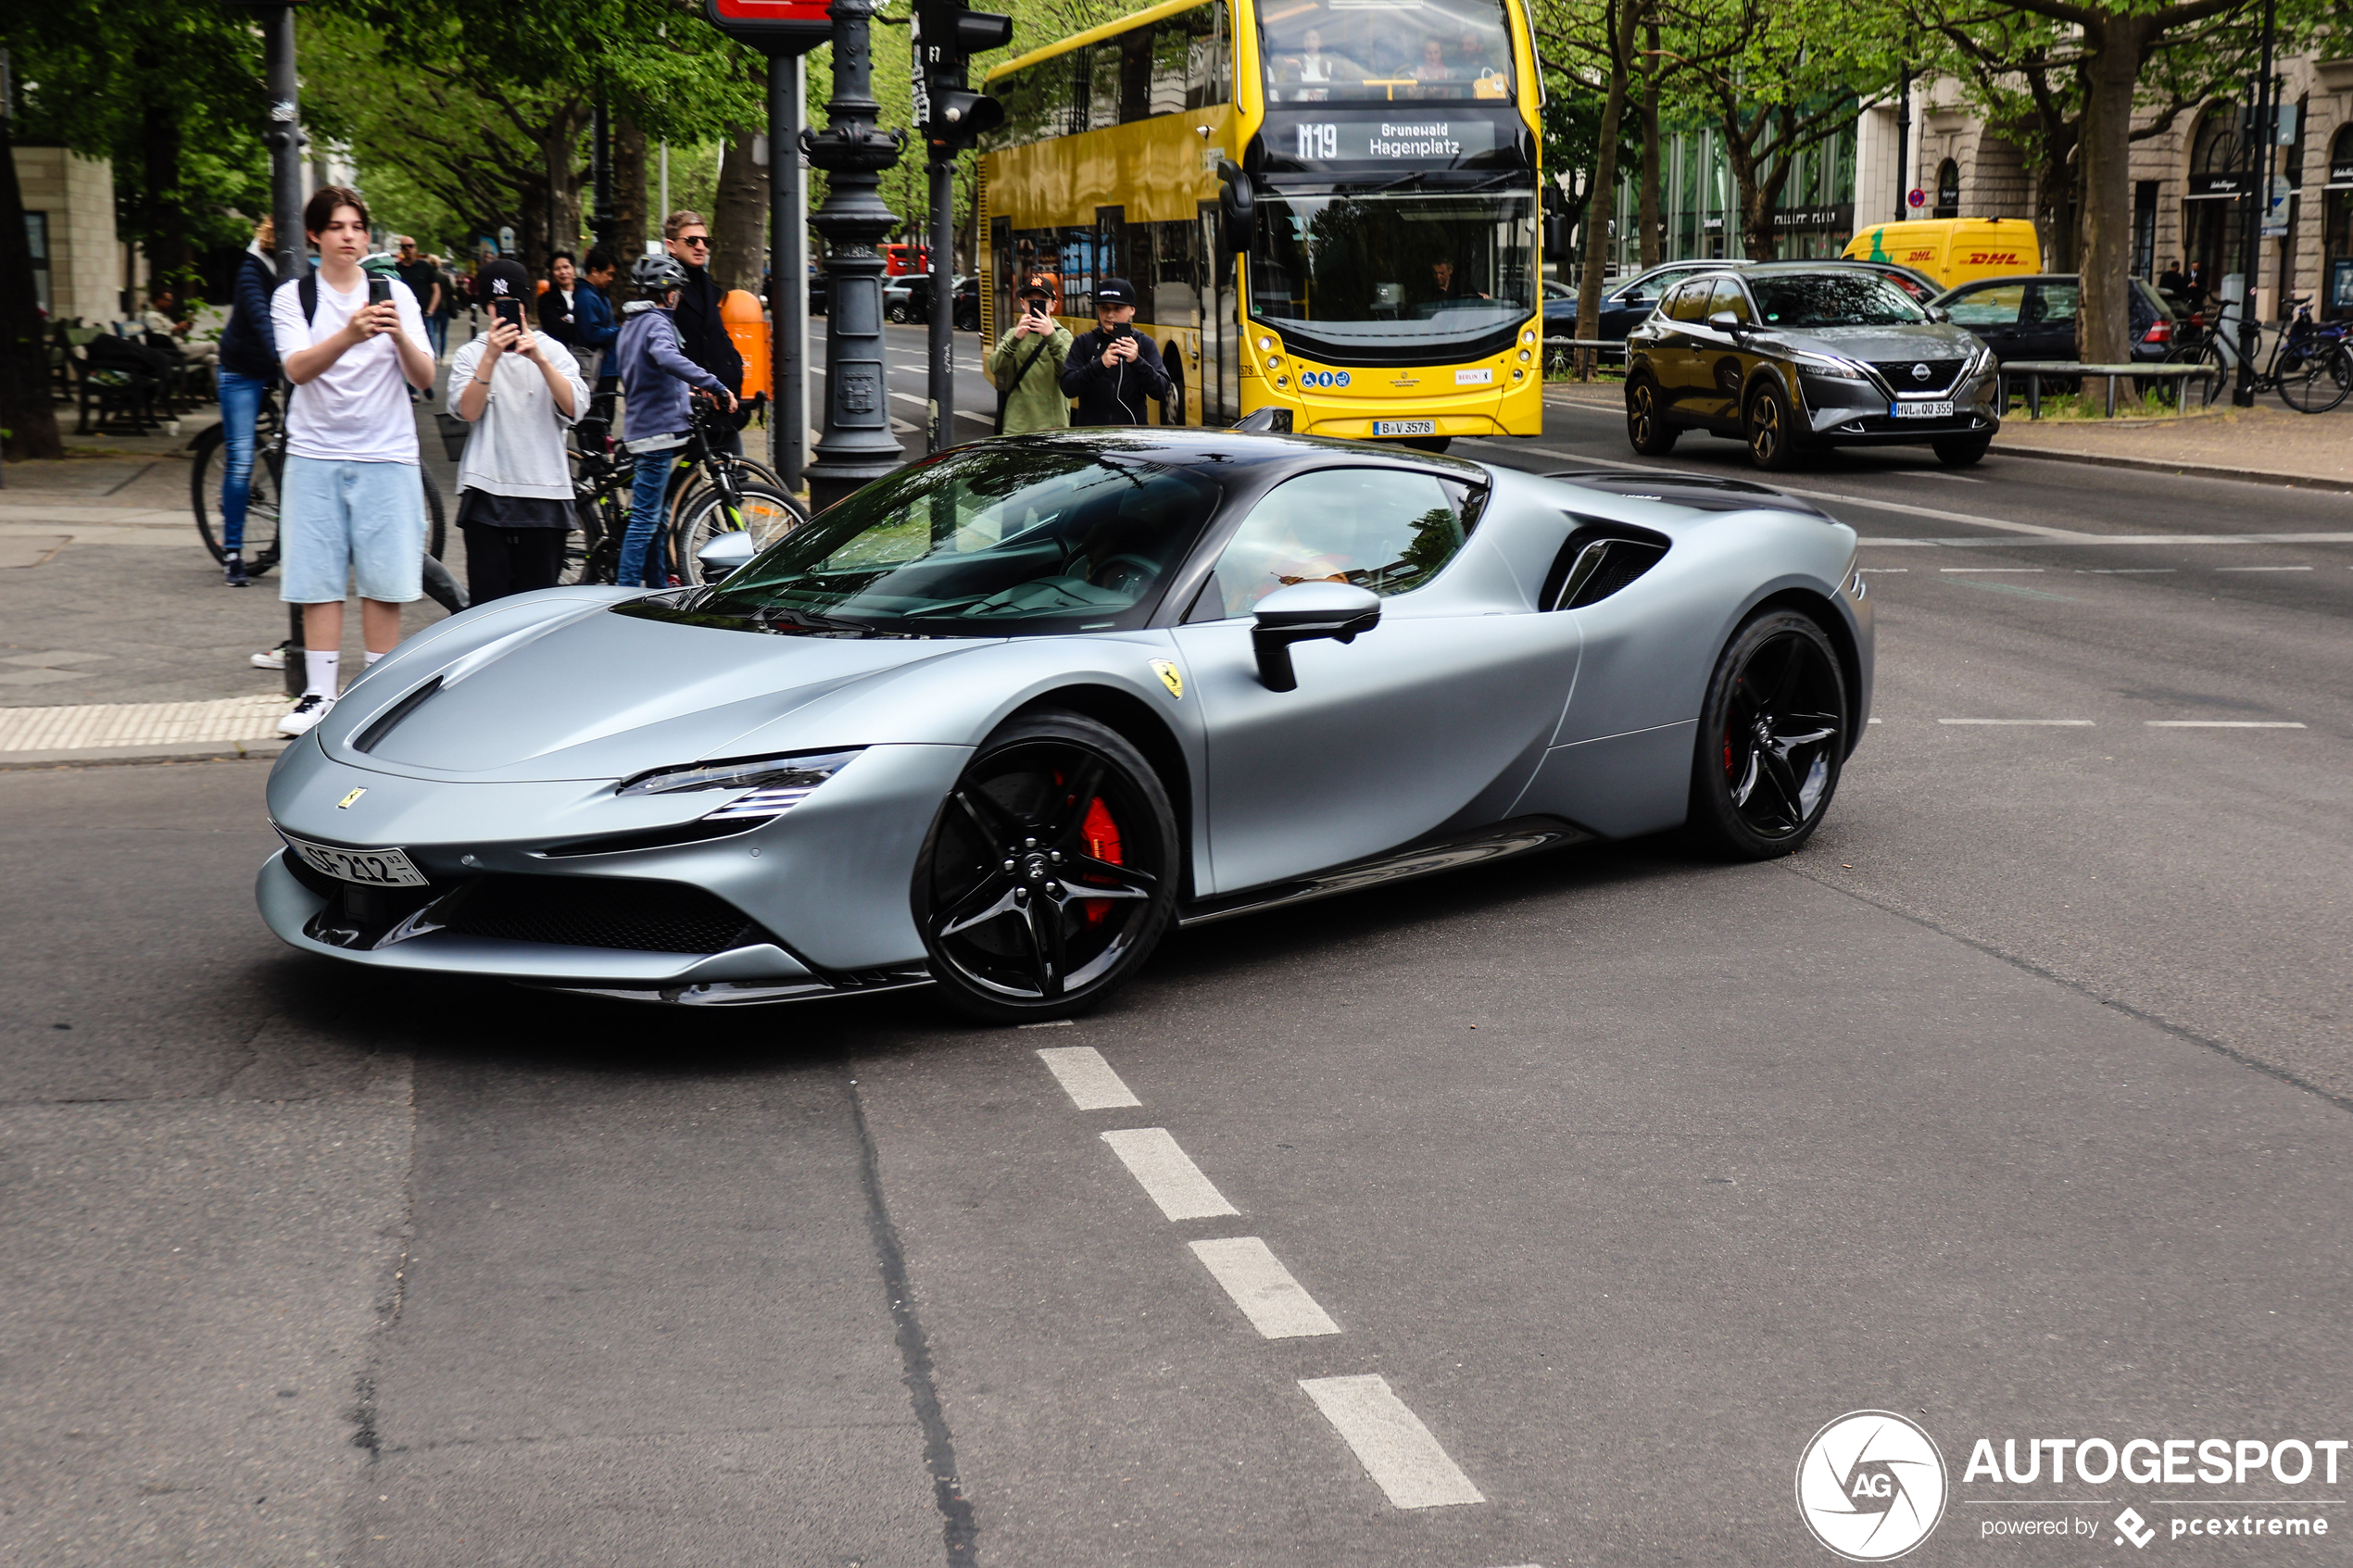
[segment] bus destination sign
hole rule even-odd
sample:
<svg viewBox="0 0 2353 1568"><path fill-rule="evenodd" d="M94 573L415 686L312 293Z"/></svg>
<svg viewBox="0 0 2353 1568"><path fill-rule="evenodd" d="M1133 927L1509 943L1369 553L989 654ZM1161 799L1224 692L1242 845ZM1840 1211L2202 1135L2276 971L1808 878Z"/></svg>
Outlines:
<svg viewBox="0 0 2353 1568"><path fill-rule="evenodd" d="M1496 150L1498 124L1492 118L1453 118L1438 115L1378 115L1293 122L1291 156L1302 162L1358 161L1453 161Z"/></svg>

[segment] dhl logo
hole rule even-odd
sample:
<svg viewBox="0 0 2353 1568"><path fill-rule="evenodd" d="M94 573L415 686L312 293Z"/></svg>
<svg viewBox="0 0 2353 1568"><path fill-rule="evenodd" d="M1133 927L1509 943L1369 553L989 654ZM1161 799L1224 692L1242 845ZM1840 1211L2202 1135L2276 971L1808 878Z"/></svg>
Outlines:
<svg viewBox="0 0 2353 1568"><path fill-rule="evenodd" d="M1906 255L1904 259L1907 262L1931 261L1936 259L1937 252L1932 246L1914 250Z"/></svg>
<svg viewBox="0 0 2353 1568"><path fill-rule="evenodd" d="M1973 266L2003 265L2015 266L2020 264L2018 254L2010 252L1971 252L1964 264Z"/></svg>

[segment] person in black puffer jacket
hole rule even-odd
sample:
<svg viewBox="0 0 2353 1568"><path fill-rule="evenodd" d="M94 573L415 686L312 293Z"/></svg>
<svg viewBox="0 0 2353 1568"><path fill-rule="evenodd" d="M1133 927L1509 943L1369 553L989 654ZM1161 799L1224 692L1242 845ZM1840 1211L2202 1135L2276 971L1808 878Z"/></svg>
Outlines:
<svg viewBox="0 0 2353 1568"><path fill-rule="evenodd" d="M274 223L265 217L256 227L253 240L240 261L229 319L219 339L218 381L225 458L221 501L224 583L236 588L249 582L242 550L259 407L281 372L271 322L271 297L277 283L273 264Z"/></svg>

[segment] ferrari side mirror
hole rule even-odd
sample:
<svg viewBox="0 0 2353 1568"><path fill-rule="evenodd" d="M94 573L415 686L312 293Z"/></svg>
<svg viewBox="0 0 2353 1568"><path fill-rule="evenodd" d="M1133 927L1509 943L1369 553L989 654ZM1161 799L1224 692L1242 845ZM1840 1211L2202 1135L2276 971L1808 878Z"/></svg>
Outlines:
<svg viewBox="0 0 2353 1568"><path fill-rule="evenodd" d="M1256 608L1252 636L1260 680L1268 690L1278 692L1296 690L1298 684L1290 653L1292 643L1330 638L1344 644L1378 625L1381 612L1379 597L1370 590L1349 583L1319 581L1292 583L1267 595Z"/></svg>
<svg viewBox="0 0 2353 1568"><path fill-rule="evenodd" d="M702 546L697 557L705 584L720 583L748 563L759 553L749 531L736 530L718 534Z"/></svg>

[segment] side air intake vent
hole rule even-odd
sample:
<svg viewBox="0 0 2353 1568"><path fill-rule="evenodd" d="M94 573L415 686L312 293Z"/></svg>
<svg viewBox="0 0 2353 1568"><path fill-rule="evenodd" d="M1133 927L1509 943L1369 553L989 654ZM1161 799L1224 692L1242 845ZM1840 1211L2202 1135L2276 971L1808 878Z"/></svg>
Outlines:
<svg viewBox="0 0 2353 1568"><path fill-rule="evenodd" d="M1572 533L1549 573L1541 603L1546 609L1575 608L1596 603L1617 593L1647 572L1666 553L1670 544L1665 537L1625 524L1590 522L1579 518L1587 524Z"/></svg>
<svg viewBox="0 0 2353 1568"><path fill-rule="evenodd" d="M436 675L409 694L380 716L354 739L351 748L363 754L371 752L401 722L441 688L443 677Z"/></svg>

